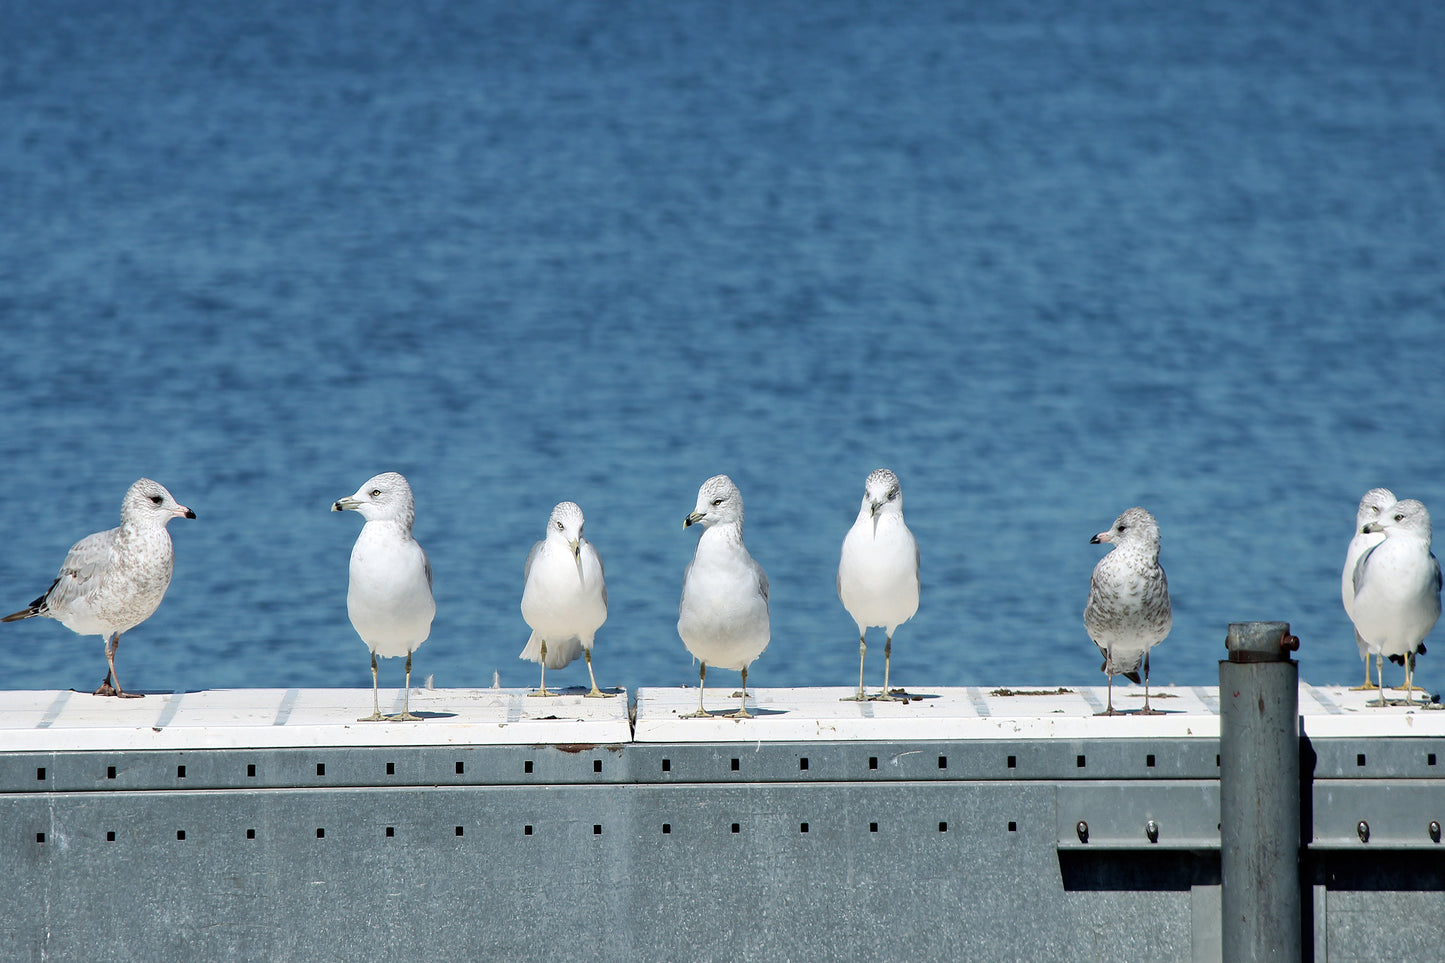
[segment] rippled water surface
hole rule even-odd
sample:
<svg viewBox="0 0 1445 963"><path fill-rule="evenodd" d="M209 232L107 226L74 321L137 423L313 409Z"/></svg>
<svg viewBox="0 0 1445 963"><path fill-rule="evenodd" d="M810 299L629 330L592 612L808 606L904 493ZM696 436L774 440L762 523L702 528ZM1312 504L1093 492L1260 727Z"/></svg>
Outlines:
<svg viewBox="0 0 1445 963"><path fill-rule="evenodd" d="M726 471L743 489L749 546L772 578L773 643L750 675L761 686L849 684L856 669L856 632L833 591L838 549L873 467L896 469L923 557L923 606L897 635L893 678L911 684L1089 684L1103 681L1080 619L1099 530L1134 503L1158 516L1175 607L1174 632L1154 658L1155 681L1212 684L1228 621L1284 618L1301 638L1305 679L1354 682L1361 670L1339 599L1339 574L1358 496L1377 484L1445 511L1445 11L1431 4L599 4L61 3L0 6L0 456L5 478L0 593L8 612L43 591L74 539L117 523L121 494L141 474L159 479L200 518L173 522L177 573L160 612L124 639L121 677L136 688L367 685L369 663L345 613L347 557L361 520L326 509L376 471L402 470L417 491L417 537L433 557L439 613L416 670L443 685L531 684L519 608L522 560L556 500L578 500L607 566L612 613L598 638L596 670L603 684L675 685L697 678L674 629L681 575L697 537L681 525L704 478ZM0 686L90 688L103 674L101 643L34 619L0 628ZM1440 688L1433 648L1418 678ZM585 681L580 663L554 681Z"/></svg>

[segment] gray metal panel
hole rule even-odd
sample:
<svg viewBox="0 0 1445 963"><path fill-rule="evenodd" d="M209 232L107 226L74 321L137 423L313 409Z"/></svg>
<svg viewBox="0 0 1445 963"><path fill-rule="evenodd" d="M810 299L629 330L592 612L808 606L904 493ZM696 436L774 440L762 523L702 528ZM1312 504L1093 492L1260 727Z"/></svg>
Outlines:
<svg viewBox="0 0 1445 963"><path fill-rule="evenodd" d="M1445 823L1445 786L1437 780L1329 780L1317 782L1313 788L1313 834L1309 844L1312 850L1339 849L1347 850L1390 849L1422 850L1445 856L1445 845L1442 841L1442 827Z"/></svg>
<svg viewBox="0 0 1445 963"><path fill-rule="evenodd" d="M1125 782L1080 782L1057 785L1057 834L1059 849L1188 850L1219 850L1220 840L1218 781L1171 781L1142 785Z"/></svg>
<svg viewBox="0 0 1445 963"><path fill-rule="evenodd" d="M491 787L16 795L0 800L0 873L27 882L1 912L0 953L6 958L194 960L381 959L877 960L905 950L915 959L1187 959L1191 943L1189 885L1133 890L1114 877L1062 868L1055 847L1052 785L936 782L895 784L628 786Z"/></svg>

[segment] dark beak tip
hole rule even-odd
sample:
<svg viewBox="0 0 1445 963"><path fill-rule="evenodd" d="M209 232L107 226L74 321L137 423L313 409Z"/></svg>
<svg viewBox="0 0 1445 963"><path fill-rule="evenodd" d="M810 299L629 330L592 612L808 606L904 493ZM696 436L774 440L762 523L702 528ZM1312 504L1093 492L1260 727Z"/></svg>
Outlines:
<svg viewBox="0 0 1445 963"><path fill-rule="evenodd" d="M343 509L338 500L331 505L331 511L342 511Z"/></svg>
<svg viewBox="0 0 1445 963"><path fill-rule="evenodd" d="M197 517L195 511L188 509L186 510L185 517L189 519L194 519Z"/></svg>
<svg viewBox="0 0 1445 963"><path fill-rule="evenodd" d="M1090 540L1090 544L1100 544L1100 539L1098 535L1094 535Z"/></svg>

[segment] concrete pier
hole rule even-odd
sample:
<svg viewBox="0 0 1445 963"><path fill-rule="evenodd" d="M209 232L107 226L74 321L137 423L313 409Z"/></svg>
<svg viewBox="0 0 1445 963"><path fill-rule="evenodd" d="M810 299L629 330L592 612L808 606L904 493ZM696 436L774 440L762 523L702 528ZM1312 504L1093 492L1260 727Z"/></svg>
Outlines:
<svg viewBox="0 0 1445 963"><path fill-rule="evenodd" d="M1152 695L1165 716L1101 718L1103 687L917 688L905 704L841 702L851 688L755 690L749 720L679 718L696 707L697 689L645 689L613 699L529 699L522 690L414 690L410 700L422 723L357 723L371 709L369 690L255 690L155 693L130 703L59 691L0 693L0 869L11 891L0 905L0 959L871 960L903 954L916 959L1221 960L1220 690L1160 687ZM1298 685L1304 954L1322 960L1432 957L1445 913L1445 710L1364 707L1370 693ZM709 690L708 708L720 714L737 706L727 685ZM1115 692L1117 706L1142 705L1140 690Z"/></svg>

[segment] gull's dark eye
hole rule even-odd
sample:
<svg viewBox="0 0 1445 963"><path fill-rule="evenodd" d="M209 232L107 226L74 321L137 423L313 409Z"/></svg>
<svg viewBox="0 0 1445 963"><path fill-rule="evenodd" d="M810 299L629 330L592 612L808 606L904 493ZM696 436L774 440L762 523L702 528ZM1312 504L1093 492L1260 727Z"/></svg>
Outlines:
<svg viewBox="0 0 1445 963"><path fill-rule="evenodd" d="M1399 513L1394 516L1394 520L1398 522L1405 519L1406 515L1402 513Z"/></svg>
<svg viewBox="0 0 1445 963"><path fill-rule="evenodd" d="M723 503L724 499L722 498L716 498L711 503L713 507L719 506Z"/></svg>
<svg viewBox="0 0 1445 963"><path fill-rule="evenodd" d="M889 500L894 500L900 492L895 488L890 490L887 496Z"/></svg>
<svg viewBox="0 0 1445 963"><path fill-rule="evenodd" d="M380 489L373 489L370 493L370 497L379 497L382 493Z"/></svg>
<svg viewBox="0 0 1445 963"><path fill-rule="evenodd" d="M556 524L557 531L564 531L564 524L559 520Z"/></svg>
<svg viewBox="0 0 1445 963"><path fill-rule="evenodd" d="M1119 524L1116 529L1118 532L1122 532L1126 530L1127 526L1123 524Z"/></svg>
<svg viewBox="0 0 1445 963"><path fill-rule="evenodd" d="M156 505L161 505L164 500L162 496L158 495L151 495L150 500Z"/></svg>

